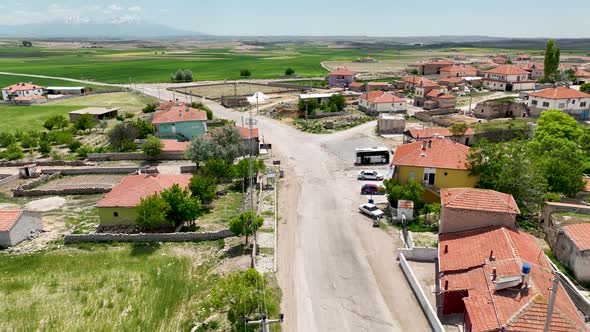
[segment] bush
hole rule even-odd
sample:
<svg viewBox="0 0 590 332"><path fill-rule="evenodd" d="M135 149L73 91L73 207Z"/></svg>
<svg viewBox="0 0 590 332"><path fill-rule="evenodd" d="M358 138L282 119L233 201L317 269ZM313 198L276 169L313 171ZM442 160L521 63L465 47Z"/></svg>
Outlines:
<svg viewBox="0 0 590 332"><path fill-rule="evenodd" d="M121 122L124 121L124 118L122 114L120 114L116 116L116 120L121 121Z"/></svg>
<svg viewBox="0 0 590 332"><path fill-rule="evenodd" d="M108 139L111 146L114 151L120 152L131 151L135 151L137 148L133 142L133 141L139 137L139 131L134 123L119 123L113 128L108 132Z"/></svg>
<svg viewBox="0 0 590 332"><path fill-rule="evenodd" d="M82 145L76 150L76 154L79 159L86 159L88 156L88 154L93 153L93 149L91 146L87 145Z"/></svg>
<svg viewBox="0 0 590 332"><path fill-rule="evenodd" d="M41 140L39 144L39 152L45 157L47 157L50 153L52 149L51 143L45 140Z"/></svg>
<svg viewBox="0 0 590 332"><path fill-rule="evenodd" d="M147 104L142 110L143 113L152 113L156 111L157 105L156 103L149 103L151 104Z"/></svg>
<svg viewBox="0 0 590 332"><path fill-rule="evenodd" d="M51 117L44 122L43 127L50 131L54 129L60 129L65 128L69 126L69 122L64 115L56 115Z"/></svg>
<svg viewBox="0 0 590 332"><path fill-rule="evenodd" d="M78 118L74 124L74 128L81 131L86 131L86 130L94 128L97 124L95 118L90 114L81 114Z"/></svg>
<svg viewBox="0 0 590 332"><path fill-rule="evenodd" d="M208 120L212 120L214 118L213 111L208 107L201 103L198 103L194 102L190 104L190 107L205 111L207 114L207 118Z"/></svg>
<svg viewBox="0 0 590 332"><path fill-rule="evenodd" d="M8 159L9 160L18 160L23 158L24 156L23 152L21 147L15 143L9 145L4 153L4 158Z"/></svg>
<svg viewBox="0 0 590 332"><path fill-rule="evenodd" d="M21 146L26 149L29 149L38 147L39 141L38 143L38 138L33 135L29 134L24 134L22 137L21 142Z"/></svg>
<svg viewBox="0 0 590 332"><path fill-rule="evenodd" d="M287 68L285 71L285 75L288 76L290 76L294 74L296 72L291 68Z"/></svg>
<svg viewBox="0 0 590 332"><path fill-rule="evenodd" d="M12 133L6 132L2 132L4 133L0 133L0 147L7 147L17 142L17 138Z"/></svg>
<svg viewBox="0 0 590 332"><path fill-rule="evenodd" d="M83 144L79 141L77 140L73 140L68 144L68 148L71 153L75 153L82 145Z"/></svg>
<svg viewBox="0 0 590 332"><path fill-rule="evenodd" d="M133 114L128 112L126 112L122 113L122 114L125 119L130 119L134 117L134 115Z"/></svg>
<svg viewBox="0 0 590 332"><path fill-rule="evenodd" d="M59 145L67 145L73 142L74 140L72 133L68 131L53 131L48 134L48 140L53 143Z"/></svg>
<svg viewBox="0 0 590 332"><path fill-rule="evenodd" d="M585 83L580 86L580 91L587 93L589 93L590 95L590 83Z"/></svg>
<svg viewBox="0 0 590 332"><path fill-rule="evenodd" d="M158 194L154 194L147 197L141 199L140 203L137 208L137 216L136 220L138 224L145 226L151 229L163 224L166 222L166 216L170 209L170 207L166 201Z"/></svg>
<svg viewBox="0 0 590 332"><path fill-rule="evenodd" d="M138 121L134 122L135 129L136 128L138 133L138 137L136 137L140 139L144 139L146 138L150 135L154 134L154 129L153 125L149 122L145 120L141 119L136 119Z"/></svg>
<svg viewBox="0 0 590 332"><path fill-rule="evenodd" d="M190 180L189 189L191 190L192 196L198 198L202 203L207 204L213 201L215 197L216 193L216 181L214 178L210 177L194 175Z"/></svg>
<svg viewBox="0 0 590 332"><path fill-rule="evenodd" d="M126 139L121 142L119 148L119 152L132 152L137 151L138 148L136 143L134 141Z"/></svg>
<svg viewBox="0 0 590 332"><path fill-rule="evenodd" d="M150 135L145 142L142 147L142 150L145 155L152 157L158 157L161 153L164 146L164 145L161 140L157 137L152 135Z"/></svg>

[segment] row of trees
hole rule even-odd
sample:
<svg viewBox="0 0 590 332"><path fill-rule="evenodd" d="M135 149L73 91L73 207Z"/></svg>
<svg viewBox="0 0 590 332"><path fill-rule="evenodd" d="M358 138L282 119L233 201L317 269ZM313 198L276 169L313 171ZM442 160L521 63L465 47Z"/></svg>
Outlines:
<svg viewBox="0 0 590 332"><path fill-rule="evenodd" d="M573 196L580 192L584 185L583 172L588 170L588 161L590 157L590 128L581 126L570 116L558 110L549 110L542 113L532 140L519 139L508 142L498 143L490 143L483 140L474 147L469 157L469 166L472 174L480 176L480 187L512 194L523 213L533 213L538 211L543 201L548 200L558 200L560 195Z"/></svg>
<svg viewBox="0 0 590 332"><path fill-rule="evenodd" d="M319 104L316 99L300 99L298 106L299 111L306 112L310 115L315 114L317 109L321 109L325 112L339 112L344 110L346 106L346 101L343 95L337 94L333 94L326 103Z"/></svg>
<svg viewBox="0 0 590 332"><path fill-rule="evenodd" d="M116 125L109 131L107 135L110 146L113 151L122 152L137 151L137 146L134 141L136 139L145 139L154 134L154 127L149 121L139 118L135 121L123 122Z"/></svg>
<svg viewBox="0 0 590 332"><path fill-rule="evenodd" d="M173 82L192 82L193 80L193 74L191 70L187 69L178 69L176 72L170 75L170 80Z"/></svg>

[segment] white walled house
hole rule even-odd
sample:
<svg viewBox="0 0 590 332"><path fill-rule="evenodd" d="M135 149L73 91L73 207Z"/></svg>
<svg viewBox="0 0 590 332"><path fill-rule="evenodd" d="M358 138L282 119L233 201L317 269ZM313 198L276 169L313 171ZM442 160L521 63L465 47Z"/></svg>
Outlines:
<svg viewBox="0 0 590 332"><path fill-rule="evenodd" d="M530 73L516 65L504 65L493 69L488 70L484 72L483 85L487 90L502 91L512 91L535 90L535 81L530 78Z"/></svg>
<svg viewBox="0 0 590 332"><path fill-rule="evenodd" d="M359 106L360 110L369 114L376 114L385 112L402 111L407 110L407 103L406 99L398 97L390 93L385 92L381 91L373 91L364 94L359 97Z"/></svg>
<svg viewBox="0 0 590 332"><path fill-rule="evenodd" d="M532 116L539 116L542 111L549 109L558 109L581 120L586 120L590 118L590 94L587 94L574 89L563 87L556 88L550 88L530 93L527 98L527 106L530 108Z"/></svg>
<svg viewBox="0 0 590 332"><path fill-rule="evenodd" d="M44 93L45 87L33 84L29 82L30 83L17 83L2 89L2 100L13 100L18 97L27 97L36 95L41 97Z"/></svg>
<svg viewBox="0 0 590 332"><path fill-rule="evenodd" d="M7 248L15 245L25 240L36 236L42 228L41 214L37 212L18 210L0 210L0 248Z"/></svg>

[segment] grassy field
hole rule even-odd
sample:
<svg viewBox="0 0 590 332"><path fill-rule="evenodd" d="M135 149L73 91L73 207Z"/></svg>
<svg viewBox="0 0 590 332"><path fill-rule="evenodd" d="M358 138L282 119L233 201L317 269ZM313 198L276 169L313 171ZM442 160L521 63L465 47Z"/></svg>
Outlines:
<svg viewBox="0 0 590 332"><path fill-rule="evenodd" d="M2 315L0 330L5 331L188 331L193 326L212 316L220 328L214 330L228 329L225 314L217 313L209 301L209 292L221 278L217 270L230 252L223 251L217 242L151 245L135 244L87 245L60 249L33 255L0 256L0 308ZM270 277L267 292L273 292L273 298L279 301L280 294ZM273 308L279 306L274 302Z"/></svg>
<svg viewBox="0 0 590 332"><path fill-rule="evenodd" d="M529 119L516 118L511 120L499 120L482 123L474 124L473 129L477 132L483 132L487 131L503 129L507 129L520 130L528 128L528 123L533 121Z"/></svg>
<svg viewBox="0 0 590 332"><path fill-rule="evenodd" d="M104 86L88 85L82 84L80 83L53 79L39 78L24 76L4 75L0 74L0 87L5 87L14 84L18 82L31 82L45 87L50 86L65 86L70 87L77 86L84 86L92 88L94 90L108 89L109 88Z"/></svg>
<svg viewBox="0 0 590 332"><path fill-rule="evenodd" d="M0 105L0 132L11 131L18 129L25 131L32 130L43 130L42 124L53 115L64 115L67 117L68 112L90 106L115 107L119 107L121 112L139 112L147 103L155 101L155 99L142 95L122 92L122 93L99 94L80 97L70 99L60 100L39 105L25 106Z"/></svg>
<svg viewBox="0 0 590 332"><path fill-rule="evenodd" d="M237 215L241 212L242 204L242 192L228 191L227 194L215 200L212 204L210 212L201 217L198 218L197 223L201 227L198 231L209 231L218 230L222 227L227 227L229 220Z"/></svg>

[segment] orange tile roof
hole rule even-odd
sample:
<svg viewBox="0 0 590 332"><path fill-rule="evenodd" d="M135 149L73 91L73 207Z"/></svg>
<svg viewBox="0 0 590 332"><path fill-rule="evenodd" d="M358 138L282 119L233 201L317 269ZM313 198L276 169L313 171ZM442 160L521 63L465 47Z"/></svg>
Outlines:
<svg viewBox="0 0 590 332"><path fill-rule="evenodd" d="M165 189L169 188L174 184L178 184L184 188L188 186L191 176L189 175L147 175L144 174L140 175L128 175L98 202L97 207L136 207L142 199L155 193L158 193Z"/></svg>
<svg viewBox="0 0 590 332"><path fill-rule="evenodd" d="M544 324L549 294L548 290L552 285L553 272L547 258L542 254L542 250L533 236L518 230L495 226L461 232L439 234L439 252L442 292L461 290L466 292L462 300L465 306L465 312L472 324L473 331L495 331L503 329L510 331L536 331ZM557 293L553 316L550 325L550 331L587 331L587 330L573 303L561 285ZM520 276L523 263L527 263L532 267L527 289L522 284L509 289L495 290L494 282L490 278L493 268L496 268L497 277ZM492 250L494 259L490 260ZM446 291L443 285L448 285Z"/></svg>
<svg viewBox="0 0 590 332"><path fill-rule="evenodd" d="M429 128L425 129L411 129L406 132L410 134L410 136L416 139L425 139L439 137L449 137L454 136L450 129L446 128ZM471 128L467 128L464 135L474 135L475 131Z"/></svg>
<svg viewBox="0 0 590 332"><path fill-rule="evenodd" d="M349 84L349 87L360 87L364 86L364 83L357 82L353 82Z"/></svg>
<svg viewBox="0 0 590 332"><path fill-rule="evenodd" d="M239 126L235 126L235 127L240 133L243 138L243 139L258 138L259 136L259 129L257 128L253 128L251 129Z"/></svg>
<svg viewBox="0 0 590 332"><path fill-rule="evenodd" d="M433 89L427 94L427 98L428 97L439 99L452 99L457 98L453 95L448 93L443 90Z"/></svg>
<svg viewBox="0 0 590 332"><path fill-rule="evenodd" d="M447 77L445 78L441 78L440 80L441 82L458 83L464 81L464 78L460 77Z"/></svg>
<svg viewBox="0 0 590 332"><path fill-rule="evenodd" d="M338 68L337 70L333 71L328 75L331 76L352 76L356 74L355 72L347 70L347 69Z"/></svg>
<svg viewBox="0 0 590 332"><path fill-rule="evenodd" d="M18 219L22 213L22 210L0 210L0 231L9 231Z"/></svg>
<svg viewBox="0 0 590 332"><path fill-rule="evenodd" d="M176 105L177 104L175 101L169 100L171 101L163 102L159 103L156 108L156 110L167 110ZM185 104L183 103L179 103L179 105Z"/></svg>
<svg viewBox="0 0 590 332"><path fill-rule="evenodd" d="M368 85L371 86L389 86L389 83L385 82L368 82Z"/></svg>
<svg viewBox="0 0 590 332"><path fill-rule="evenodd" d="M154 124L171 123L183 122L194 121L207 121L207 115L205 111L200 110L183 105L176 105L167 110L159 111L155 113L152 123Z"/></svg>
<svg viewBox="0 0 590 332"><path fill-rule="evenodd" d="M525 75L529 74L528 72L517 65L504 65L496 68L485 71L485 73L503 75Z"/></svg>
<svg viewBox="0 0 590 332"><path fill-rule="evenodd" d="M16 101L27 101L37 99L46 99L45 97L38 95L29 95L27 96L20 96L13 99Z"/></svg>
<svg viewBox="0 0 590 332"><path fill-rule="evenodd" d="M575 76L579 78L582 77L590 77L590 72L580 69L576 69Z"/></svg>
<svg viewBox="0 0 590 332"><path fill-rule="evenodd" d="M180 142L176 140L172 139L163 139L161 140L164 145L164 146L161 151L173 152L182 151L186 151L188 147L190 144L190 142Z"/></svg>
<svg viewBox="0 0 590 332"><path fill-rule="evenodd" d="M536 97L551 99L573 99L586 98L590 98L590 94L585 93L574 89L563 87L558 87L556 88L549 88L534 92L530 93L529 92L529 96Z"/></svg>
<svg viewBox="0 0 590 332"><path fill-rule="evenodd" d="M569 224L562 226L567 236L573 241L577 248L581 251L590 249L590 223L579 223L577 224Z"/></svg>
<svg viewBox="0 0 590 332"><path fill-rule="evenodd" d="M372 103L399 103L406 102L406 99L398 97L390 93L388 93L381 91L371 91L373 92L365 93L358 98L366 100Z"/></svg>
<svg viewBox="0 0 590 332"><path fill-rule="evenodd" d="M432 61L428 61L421 63L419 64L421 65L452 65L453 63L452 61L448 60L430 60Z"/></svg>
<svg viewBox="0 0 590 332"><path fill-rule="evenodd" d="M437 168L466 170L468 169L467 162L470 151L469 147L452 141L448 139L439 139L432 139L432 147L428 147L428 142L418 142L398 146L395 152L392 160L392 164L398 166L412 166ZM422 150L423 143L427 145L426 149Z"/></svg>
<svg viewBox="0 0 590 332"><path fill-rule="evenodd" d="M450 72L448 73L455 72L470 71L477 72L477 68L474 67L469 65L453 65L441 69L440 71L443 72Z"/></svg>
<svg viewBox="0 0 590 332"><path fill-rule="evenodd" d="M435 82L429 79L419 76L413 77L415 76L404 76L403 78L404 82L416 85L416 86L431 87L439 87L438 83Z"/></svg>
<svg viewBox="0 0 590 332"><path fill-rule="evenodd" d="M22 83L17 83L4 88L3 89L3 90L7 90L9 93L14 92L21 91L25 91L39 89L44 89L45 87L37 85L34 84L29 82L28 83L24 83L20 82Z"/></svg>
<svg viewBox="0 0 590 332"><path fill-rule="evenodd" d="M447 208L473 210L516 214L520 214L520 211L512 195L492 190L471 188L448 188L446 189L441 189L441 205Z"/></svg>

